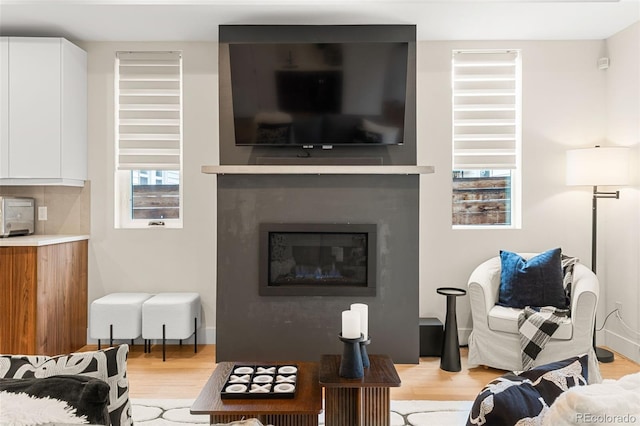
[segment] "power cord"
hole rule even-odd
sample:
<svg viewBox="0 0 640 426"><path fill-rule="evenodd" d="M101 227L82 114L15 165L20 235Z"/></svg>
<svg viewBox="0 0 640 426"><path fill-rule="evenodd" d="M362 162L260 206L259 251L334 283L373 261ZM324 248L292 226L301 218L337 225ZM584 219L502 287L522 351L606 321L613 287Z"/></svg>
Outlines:
<svg viewBox="0 0 640 426"><path fill-rule="evenodd" d="M604 321L601 327L600 328L596 328L596 331L602 331L604 328L606 324L606 323L610 316L617 312L619 312L619 309L615 309L606 316ZM618 316L619 318L619 315Z"/></svg>
<svg viewBox="0 0 640 426"><path fill-rule="evenodd" d="M616 316L625 329L626 329L631 333L636 334L634 335L640 336L640 332L637 331L625 323L624 319L621 317L619 309L615 309L612 311L606 316L602 325L600 328L596 328L596 331L602 331L606 325L607 321L611 315L616 314Z"/></svg>

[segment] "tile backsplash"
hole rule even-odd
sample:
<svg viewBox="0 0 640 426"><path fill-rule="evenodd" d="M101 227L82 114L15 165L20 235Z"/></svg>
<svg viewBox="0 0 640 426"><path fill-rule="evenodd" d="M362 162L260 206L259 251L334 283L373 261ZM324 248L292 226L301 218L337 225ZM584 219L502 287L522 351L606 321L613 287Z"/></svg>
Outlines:
<svg viewBox="0 0 640 426"><path fill-rule="evenodd" d="M0 186L0 195L9 196L21 196L34 198L36 203L35 234L46 234L50 235L61 234L90 234L90 182L86 181L84 187L48 186ZM38 220L38 211L39 206L47 206L47 221Z"/></svg>

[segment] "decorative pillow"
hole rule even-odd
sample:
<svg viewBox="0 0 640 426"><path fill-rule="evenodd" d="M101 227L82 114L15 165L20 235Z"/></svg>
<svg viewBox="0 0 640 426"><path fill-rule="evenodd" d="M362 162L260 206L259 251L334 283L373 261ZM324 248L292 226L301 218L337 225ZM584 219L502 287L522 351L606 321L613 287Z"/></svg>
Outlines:
<svg viewBox="0 0 640 426"><path fill-rule="evenodd" d="M110 421L108 410L109 392L109 384L99 379L77 375L63 375L50 377L26 379L27 378L0 378L0 390L16 394L21 393L38 398L51 398L58 401L66 402L69 407L75 409L75 416L82 417L90 424L109 425ZM28 403L24 408L27 412L35 410L35 406L31 410ZM21 418L23 419L26 414L22 413Z"/></svg>
<svg viewBox="0 0 640 426"><path fill-rule="evenodd" d="M110 387L108 409L112 426L127 426L132 424L131 417L131 408L129 400L127 369L126 362L130 346L124 344L119 346L97 351L76 353L52 357L44 356L26 356L6 355L0 356L0 377L13 378L40 378L64 375L81 375L100 379L106 382Z"/></svg>
<svg viewBox="0 0 640 426"><path fill-rule="evenodd" d="M570 388L576 386L583 386L587 384L588 356L584 355L540 366L519 374L513 373L508 373L489 383L475 399L467 422L467 426L487 424L488 425L526 425L539 423L558 396Z"/></svg>
<svg viewBox="0 0 640 426"><path fill-rule="evenodd" d="M568 308L567 301L563 285L563 273L560 248L555 248L526 260L516 253L500 250L501 266L501 272L498 305L521 309L527 306L538 307L551 306L563 309Z"/></svg>

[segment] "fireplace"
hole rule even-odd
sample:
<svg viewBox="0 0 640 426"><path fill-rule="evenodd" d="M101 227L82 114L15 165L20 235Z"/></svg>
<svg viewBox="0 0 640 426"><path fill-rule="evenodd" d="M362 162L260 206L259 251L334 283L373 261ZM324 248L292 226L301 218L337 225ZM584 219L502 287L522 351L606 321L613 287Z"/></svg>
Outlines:
<svg viewBox="0 0 640 426"><path fill-rule="evenodd" d="M376 225L366 224L286 224L262 223L260 227L260 242L259 295L264 296L376 296L376 254L377 244Z"/></svg>

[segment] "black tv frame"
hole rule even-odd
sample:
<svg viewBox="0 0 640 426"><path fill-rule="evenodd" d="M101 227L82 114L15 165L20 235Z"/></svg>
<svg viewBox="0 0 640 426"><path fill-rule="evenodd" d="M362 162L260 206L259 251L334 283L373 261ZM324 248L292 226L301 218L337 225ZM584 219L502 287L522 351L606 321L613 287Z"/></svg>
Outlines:
<svg viewBox="0 0 640 426"><path fill-rule="evenodd" d="M301 164L305 164L304 160L310 156L325 159L326 164L331 164L333 158L356 158L369 157L382 160L382 164L396 165L407 164L415 164L417 155L416 108L416 25L406 24L320 25L298 25L230 24L219 26L219 106L220 164L256 164L257 158L275 156L279 157L298 158ZM344 144L336 145L329 150L319 145L310 150L301 145L287 146L236 145L232 108L231 87L229 70L228 47L230 43L292 43L296 42L308 43L377 42L408 42L409 52L407 75L407 95L405 100L404 143L395 145L381 144L366 144L362 145Z"/></svg>

